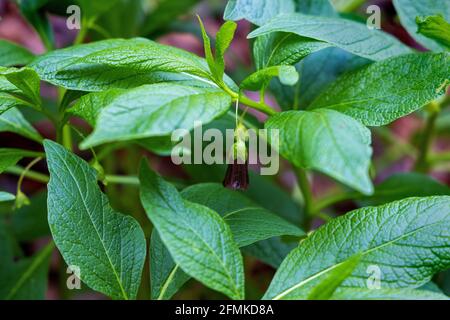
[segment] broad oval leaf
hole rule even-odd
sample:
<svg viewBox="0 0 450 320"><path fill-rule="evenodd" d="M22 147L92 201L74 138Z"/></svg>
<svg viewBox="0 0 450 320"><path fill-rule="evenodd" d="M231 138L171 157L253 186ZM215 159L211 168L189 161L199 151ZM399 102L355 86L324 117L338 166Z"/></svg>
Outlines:
<svg viewBox="0 0 450 320"><path fill-rule="evenodd" d="M366 25L352 21L339 18L313 16L296 13L294 14L285 14L275 17L263 26L250 33L249 38L265 35L274 32L287 32L294 33L300 36L306 37L326 42L356 55L376 61L412 52L409 48L392 36L381 31L368 29Z"/></svg>
<svg viewBox="0 0 450 320"><path fill-rule="evenodd" d="M371 194L374 190L368 174L372 150L370 146L371 142L370 131L354 119L333 110L320 109L312 111L289 111L280 113L270 118L265 125L267 129L280 129L280 142L279 148L280 154L293 163L295 166L308 169L314 169L326 174L343 183L365 194Z"/></svg>
<svg viewBox="0 0 450 320"><path fill-rule="evenodd" d="M354 271L342 284L342 288L367 288L367 280L370 275L367 271L369 266L375 266L380 269L382 288L415 288L427 283L436 272L444 270L450 266L450 197L409 198L378 207L369 207L356 210L333 220L317 230L290 253L278 270L264 298L269 299L291 299L304 298L307 292L337 267L356 254L361 254L361 259Z"/></svg>
<svg viewBox="0 0 450 320"><path fill-rule="evenodd" d="M393 2L402 24L411 36L419 43L432 50L439 51L445 49L433 40L426 37L418 32L418 27L416 23L416 18L424 16L441 15L448 21L450 21L450 4L448 1L436 0L423 0L419 1L415 0L394 0Z"/></svg>
<svg viewBox="0 0 450 320"><path fill-rule="evenodd" d="M106 68L100 65L78 66L73 72L69 72L62 75L58 74L58 72L70 66L80 59L92 53L124 46L128 48L137 45L149 42L145 39L137 38L128 40L120 39L114 39L95 42L53 51L46 54L34 60L29 67L34 69L42 80L67 89L86 91L100 91L111 88L127 88L139 86L148 83L164 81L168 79L168 75L153 74L146 72L142 73L136 72L130 73L125 72L116 68Z"/></svg>
<svg viewBox="0 0 450 320"><path fill-rule="evenodd" d="M141 187L141 201L149 217L175 262L188 274L212 289L218 290L233 299L244 299L244 277L242 257L229 228L220 216L215 212L207 207L184 200L175 188L149 169L148 164L142 163L140 175Z"/></svg>
<svg viewBox="0 0 450 320"><path fill-rule="evenodd" d="M79 266L81 279L90 287L115 299L135 299L139 287L146 254L146 243L142 229L134 218L115 212L110 206L107 198L100 190L97 184L97 172L84 161L61 146L47 139L44 143L50 175L50 181L48 185L48 219L53 238L58 248L67 264Z"/></svg>
<svg viewBox="0 0 450 320"><path fill-rule="evenodd" d="M445 94L450 78L450 54L446 53L433 54L429 53L426 54L414 54L398 57L375 63L356 71L345 74L328 87L311 105L310 109L326 108L335 110L351 116L366 125L371 126L385 125L399 118L409 114Z"/></svg>
<svg viewBox="0 0 450 320"><path fill-rule="evenodd" d="M152 84L132 89L114 99L107 107L102 110L97 120L97 124L93 133L81 144L82 148L87 148L111 141L122 141L165 136L170 135L175 129L193 129L195 120L204 123L208 123L226 112L231 104L231 99L229 95L216 89L198 88L172 84Z"/></svg>

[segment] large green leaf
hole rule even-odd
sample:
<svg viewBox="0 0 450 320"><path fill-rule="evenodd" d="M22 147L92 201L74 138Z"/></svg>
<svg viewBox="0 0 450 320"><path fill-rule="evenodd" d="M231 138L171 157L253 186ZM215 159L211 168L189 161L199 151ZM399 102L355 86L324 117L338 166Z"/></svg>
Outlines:
<svg viewBox="0 0 450 320"><path fill-rule="evenodd" d="M297 167L318 170L359 191L368 194L372 193L373 189L368 173L372 151L370 146L371 140L370 131L354 119L333 110L320 109L312 111L289 111L280 113L270 118L266 123L266 128L280 130L279 152Z"/></svg>
<svg viewBox="0 0 450 320"><path fill-rule="evenodd" d="M366 288L369 277L368 267L379 267L382 288L416 288L428 282L435 273L450 267L450 196L422 198L409 198L378 207L368 207L353 211L341 217L334 219L316 231L289 254L278 270L264 298L269 299L295 299L305 297L308 291L340 265L356 254L361 254L360 262L352 274L341 285L345 288Z"/></svg>
<svg viewBox="0 0 450 320"><path fill-rule="evenodd" d="M291 0L229 0L225 9L224 15L224 19L229 20L238 20L245 19L257 25L261 25L265 23L273 17L279 14L293 12L295 9L295 3Z"/></svg>
<svg viewBox="0 0 450 320"><path fill-rule="evenodd" d="M43 153L29 151L20 149L4 148L0 148L0 173L1 173L10 167L13 166L19 161L23 158L30 157L30 158L34 158L41 157Z"/></svg>
<svg viewBox="0 0 450 320"><path fill-rule="evenodd" d="M260 207L241 193L224 188L222 185L214 183L204 183L191 186L185 189L181 193L182 197L189 201L203 205L219 213L230 227L234 239L239 247L247 246L251 244L269 239L277 239L276 236L287 235L298 237L303 236L304 232L292 224L272 213ZM154 291L153 298L160 298L169 299L189 278L175 263L170 257L168 250L164 251L164 248L155 234L152 238L156 242L151 244L151 252L162 261L153 263L153 269L156 273L152 287Z"/></svg>
<svg viewBox="0 0 450 320"><path fill-rule="evenodd" d="M301 36L323 41L362 57L376 61L403 54L410 53L410 49L392 36L381 31L368 29L365 25L348 20L337 18L313 16L296 13L294 14L286 14L278 16L273 19L268 23L249 34L249 38L265 35L274 32L285 32L294 33Z"/></svg>
<svg viewBox="0 0 450 320"><path fill-rule="evenodd" d="M417 32L418 31L418 27L416 23L416 17L429 16L440 14L448 21L450 21L450 4L448 1L436 0L423 0L419 1L415 0L395 0L393 1L401 22L408 32L415 40L429 49L437 51L442 51L444 48L434 41Z"/></svg>
<svg viewBox="0 0 450 320"><path fill-rule="evenodd" d="M16 108L12 108L7 111L1 114L0 115L0 132L10 132L15 133L35 141L41 143L43 139L40 135L32 126L23 116L20 111Z"/></svg>
<svg viewBox="0 0 450 320"><path fill-rule="evenodd" d="M4 67L14 66L25 65L29 63L34 59L34 55L26 49L18 45L8 41L4 40L0 40L0 66L6 66Z"/></svg>
<svg viewBox="0 0 450 320"><path fill-rule="evenodd" d="M224 220L214 211L204 206L184 200L175 188L149 169L148 165L142 164L140 176L141 184L141 201L150 219L156 228L164 244L167 248L175 262L188 274L211 288L219 291L234 299L244 299L244 278L242 257L230 231Z"/></svg>
<svg viewBox="0 0 450 320"><path fill-rule="evenodd" d="M105 50L111 50L118 47L125 47L129 48L136 45L147 43L145 39L136 38L128 40L118 39L113 39L75 46L50 52L34 60L29 66L37 72L41 79L55 85L69 89L87 91L100 91L111 88L129 88L156 81L163 81L168 77L163 75L155 75L148 72L126 72L120 69L107 67L100 65L86 65L82 66L78 65L72 72L68 71L61 75L58 72L70 66L81 58L93 53Z"/></svg>
<svg viewBox="0 0 450 320"><path fill-rule="evenodd" d="M420 108L430 102L444 95L450 78L450 54L446 53L430 54L414 54L397 57L373 64L356 71L345 74L325 90L311 105L310 109L324 108L336 110L353 117L366 125L372 126L385 125Z"/></svg>
<svg viewBox="0 0 450 320"><path fill-rule="evenodd" d="M14 253L13 247L17 247L11 235L4 224L0 222L0 250L2 253L0 257L0 300L39 300L44 299L47 290L48 274L48 270L51 254L54 248L53 242L49 244L31 258L23 258L17 257Z"/></svg>
<svg viewBox="0 0 450 320"><path fill-rule="evenodd" d="M105 108L101 112L94 132L81 144L82 148L87 148L107 142L133 140L152 137L168 136L176 129L193 129L195 120L207 123L225 113L231 104L230 96L216 89L197 88L173 84L154 84L140 87L130 90L116 98Z"/></svg>
<svg viewBox="0 0 450 320"><path fill-rule="evenodd" d="M141 274L145 259L146 251L146 242L141 228L134 218L117 213L110 206L107 198L100 190L97 184L97 172L84 161L61 146L46 139L44 143L50 175L50 181L48 187L48 219L53 238L66 263L80 267L81 279L90 287L115 299L135 299L140 283Z"/></svg>

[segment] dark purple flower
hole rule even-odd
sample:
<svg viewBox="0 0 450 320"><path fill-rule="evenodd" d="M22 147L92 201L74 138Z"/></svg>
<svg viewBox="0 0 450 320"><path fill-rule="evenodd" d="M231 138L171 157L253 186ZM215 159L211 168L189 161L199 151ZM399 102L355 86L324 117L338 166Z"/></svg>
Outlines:
<svg viewBox="0 0 450 320"><path fill-rule="evenodd" d="M234 190L247 190L249 183L248 166L248 162L242 163L238 163L238 161L234 160L233 164L229 164L226 173L223 183L224 187Z"/></svg>

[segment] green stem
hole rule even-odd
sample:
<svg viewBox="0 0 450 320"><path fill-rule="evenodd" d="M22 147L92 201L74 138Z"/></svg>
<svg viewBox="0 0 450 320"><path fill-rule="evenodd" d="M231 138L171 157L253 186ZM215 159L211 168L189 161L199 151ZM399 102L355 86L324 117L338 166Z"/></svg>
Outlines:
<svg viewBox="0 0 450 320"><path fill-rule="evenodd" d="M71 151L72 151L73 146L72 143L72 137L71 128L69 124L65 124L62 128L62 145L67 149Z"/></svg>
<svg viewBox="0 0 450 320"><path fill-rule="evenodd" d="M48 176L44 174L30 170L26 171L25 168L18 166L13 166L5 170L5 173L13 174L18 176L22 176L22 174L24 178L27 178L34 181L46 184L49 180Z"/></svg>
<svg viewBox="0 0 450 320"><path fill-rule="evenodd" d="M235 100L239 99L239 102L252 108L262 112L270 116L271 116L277 113L278 112L274 110L263 102L257 102L249 98L244 94L243 93L239 94L233 91L227 86L222 84L221 88L227 93Z"/></svg>
<svg viewBox="0 0 450 320"><path fill-rule="evenodd" d="M426 173L429 169L429 161L428 157L430 149L432 144L436 121L438 117L439 111L439 105L430 104L429 106L428 117L426 125L420 144L418 157L415 166L415 170L419 172Z"/></svg>
<svg viewBox="0 0 450 320"><path fill-rule="evenodd" d="M140 185L139 178L135 176L126 176L110 175L106 175L105 178L106 183L117 184L131 185L138 186Z"/></svg>
<svg viewBox="0 0 450 320"><path fill-rule="evenodd" d="M307 216L311 216L312 214L313 195L311 189L305 170L296 167L294 168L298 183L303 196L304 204L304 209Z"/></svg>

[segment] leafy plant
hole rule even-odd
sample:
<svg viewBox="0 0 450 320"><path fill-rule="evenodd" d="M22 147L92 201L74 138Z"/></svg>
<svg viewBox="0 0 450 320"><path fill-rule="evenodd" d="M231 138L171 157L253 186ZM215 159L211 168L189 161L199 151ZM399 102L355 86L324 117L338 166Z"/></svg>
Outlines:
<svg viewBox="0 0 450 320"><path fill-rule="evenodd" d="M0 299L44 299L51 254L59 251L65 265L78 268L78 276L86 287L114 299L169 299L185 291L186 283L201 283L210 297L281 299L447 299L448 290L442 284L450 265L450 188L428 175L438 168L448 171L449 153L435 153L431 147L435 138L448 138L448 115L450 75L449 30L450 4L446 1L393 0L403 27L430 52L420 52L384 31L369 29L354 16L362 1L309 1L299 0L229 1L224 11L225 21L212 41L200 17L196 34L203 43L205 57L148 39L176 27L168 23L198 1L164 1L148 16L137 1L111 1L107 4L80 0L83 26L73 45L57 50L48 13L60 13L62 8L53 1L21 1L20 10L40 36L48 52L36 57L25 48L2 39L0 45L0 131L19 135L33 144L0 147L0 173L19 176L16 190L1 190L0 251ZM176 168L185 174L177 176L159 168L175 148L171 135L181 129L194 132L199 120L204 128L234 129L232 151L236 151L227 178L250 181L248 191L226 189L220 184L225 168L219 165L184 164ZM279 147L272 138L266 139L286 161L281 164L283 172L294 172L297 188L290 194L275 179L248 172L247 129L279 131ZM256 26L247 36L253 47L254 72L229 75L227 63L234 38L238 37L236 21L243 18ZM413 113L425 119L425 127L410 141L402 141L390 130L390 124ZM373 185L377 173L404 156L415 160L414 172L392 174L384 182ZM254 265L265 264L277 270L263 294L248 271ZM129 5L137 15L133 27L121 33L113 27L126 18L116 11ZM31 256L23 255L20 245L51 234L50 242ZM54 134L35 130L33 116L53 124ZM34 197L24 185L30 180L48 186ZM42 91L50 86L57 88L60 97L52 103ZM316 186L318 177L334 187L330 193ZM59 275L64 287L66 270L62 267ZM372 145L382 143L381 151L374 152ZM62 288L63 296L72 298L72 293ZM115 35L131 39L113 38L105 30ZM250 90L260 94L257 101ZM189 158L191 150L182 150Z"/></svg>

